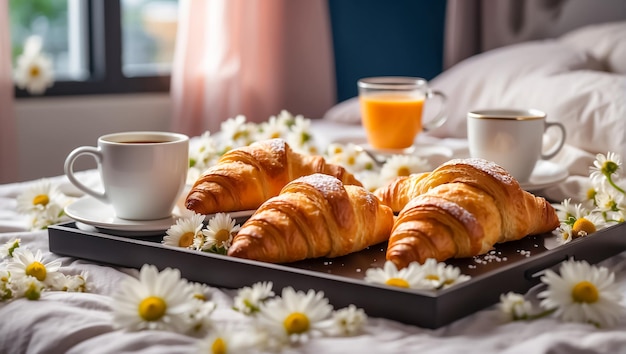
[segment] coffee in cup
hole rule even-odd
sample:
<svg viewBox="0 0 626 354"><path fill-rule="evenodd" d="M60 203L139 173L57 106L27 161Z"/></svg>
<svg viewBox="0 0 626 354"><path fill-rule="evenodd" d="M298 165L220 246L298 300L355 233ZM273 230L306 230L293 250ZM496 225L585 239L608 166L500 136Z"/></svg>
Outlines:
<svg viewBox="0 0 626 354"><path fill-rule="evenodd" d="M528 182L538 160L545 160L553 158L561 149L565 143L566 135L565 127L560 122L546 122L546 113L535 109L487 109L471 111L467 115L467 122L468 140L470 156L493 161L505 169L520 182ZM544 134L551 128L557 128L560 132L556 141L547 152L543 151Z"/></svg>
<svg viewBox="0 0 626 354"><path fill-rule="evenodd" d="M188 167L189 138L181 133L140 131L115 133L99 137L97 147L89 146L78 147L67 156L64 167L66 175L72 184L85 193L105 203L112 205L117 217L132 220L153 220L170 217L178 199L185 185ZM86 186L75 177L73 165L77 158L84 155L90 155L96 160L104 191L98 191Z"/></svg>

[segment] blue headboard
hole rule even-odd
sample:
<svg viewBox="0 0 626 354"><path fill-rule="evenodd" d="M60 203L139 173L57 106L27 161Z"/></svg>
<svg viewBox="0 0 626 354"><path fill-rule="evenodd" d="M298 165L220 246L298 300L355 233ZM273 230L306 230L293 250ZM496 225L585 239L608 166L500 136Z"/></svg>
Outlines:
<svg viewBox="0 0 626 354"><path fill-rule="evenodd" d="M431 79L442 71L446 0L328 0L333 37L333 44L337 84L337 98L338 102L357 95L356 83L359 78L370 76L400 75L421 77Z"/></svg>

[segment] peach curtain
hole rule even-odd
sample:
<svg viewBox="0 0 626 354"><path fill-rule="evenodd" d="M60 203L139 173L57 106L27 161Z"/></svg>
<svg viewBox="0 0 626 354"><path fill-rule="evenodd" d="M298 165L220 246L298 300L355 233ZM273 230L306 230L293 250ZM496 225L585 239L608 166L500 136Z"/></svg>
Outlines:
<svg viewBox="0 0 626 354"><path fill-rule="evenodd" d="M17 178L16 124L14 116L13 99L14 93L12 75L11 52L11 42L9 28L8 0L0 0L0 183L14 182Z"/></svg>
<svg viewBox="0 0 626 354"><path fill-rule="evenodd" d="M184 0L180 3L178 32L172 77L171 95L173 104L172 129L193 136L208 130L212 132L218 131L222 121L240 114L246 115L248 121L261 122L285 109L294 114L302 114L308 118L318 118L335 103L335 79L330 22L326 0L295 1L291 0Z"/></svg>

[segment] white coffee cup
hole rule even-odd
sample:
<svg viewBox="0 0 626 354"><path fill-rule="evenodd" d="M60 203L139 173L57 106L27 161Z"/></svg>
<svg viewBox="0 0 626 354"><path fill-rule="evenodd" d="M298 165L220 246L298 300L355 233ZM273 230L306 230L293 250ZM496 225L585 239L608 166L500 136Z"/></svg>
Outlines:
<svg viewBox="0 0 626 354"><path fill-rule="evenodd" d="M486 109L473 111L467 113L467 124L469 151L471 157L481 158L495 162L506 170L520 182L528 182L538 160L542 159L546 160L554 157L563 147L566 137L565 127L560 123L546 121L546 113L535 109ZM544 135L548 129L553 127L559 128L560 132L556 141L547 152L543 152Z"/></svg>
<svg viewBox="0 0 626 354"><path fill-rule="evenodd" d="M174 207L185 185L188 167L189 139L187 135L167 132L140 131L115 133L99 137L97 147L87 146L78 147L67 156L64 167L66 176L78 189L105 203L111 204L118 218L136 220L153 220L170 217ZM92 189L83 184L75 177L73 165L77 158L83 155L90 155L96 160L104 188L103 192Z"/></svg>

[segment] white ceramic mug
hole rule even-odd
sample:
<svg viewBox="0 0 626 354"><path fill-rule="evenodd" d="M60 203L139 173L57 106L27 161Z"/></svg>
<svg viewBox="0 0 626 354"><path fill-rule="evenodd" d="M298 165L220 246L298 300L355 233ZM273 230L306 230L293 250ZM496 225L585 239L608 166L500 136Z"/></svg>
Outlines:
<svg viewBox="0 0 626 354"><path fill-rule="evenodd" d="M546 113L535 109L487 109L472 111L467 114L467 120L468 140L470 156L490 160L498 164L505 169L520 182L528 182L538 160L552 158L560 151L564 144L566 137L565 127L560 123L546 121ZM553 127L559 128L560 132L558 139L547 152L543 152L543 138L547 130Z"/></svg>
<svg viewBox="0 0 626 354"><path fill-rule="evenodd" d="M77 188L99 200L112 205L118 218L136 220L153 220L170 217L174 207L185 185L188 167L189 139L187 135L167 132L140 132L115 133L102 136L98 139L97 147L87 146L78 147L67 156L64 167L66 176ZM104 189L103 193L92 189L80 182L74 175L73 164L81 155L90 155L96 160Z"/></svg>

